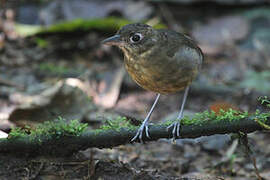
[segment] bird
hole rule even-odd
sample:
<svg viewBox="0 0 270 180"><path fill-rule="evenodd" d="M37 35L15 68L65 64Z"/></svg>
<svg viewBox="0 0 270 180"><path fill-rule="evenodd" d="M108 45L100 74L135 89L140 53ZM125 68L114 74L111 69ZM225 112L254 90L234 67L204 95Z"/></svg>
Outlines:
<svg viewBox="0 0 270 180"><path fill-rule="evenodd" d="M119 48L123 51L124 57L124 64L127 71L131 77L138 85L147 90L157 93L155 100L151 108L136 134L131 140L131 142L138 140L143 142L143 135L150 139L149 128L149 121L152 113L159 99L161 94L169 94L184 91L183 99L181 105L180 111L176 120L167 127L168 132L171 129L173 140L180 137L181 120L183 117L183 113L191 82L198 76L202 65L204 56L202 51L190 37L184 34L168 29L156 29L147 24L137 23L126 25L119 29L116 34L102 41L102 44L120 47Z"/></svg>

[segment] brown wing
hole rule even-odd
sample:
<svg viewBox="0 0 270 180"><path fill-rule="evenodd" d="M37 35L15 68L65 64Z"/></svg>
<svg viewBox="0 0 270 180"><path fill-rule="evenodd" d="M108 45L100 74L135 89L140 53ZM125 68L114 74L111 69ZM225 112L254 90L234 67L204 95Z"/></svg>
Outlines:
<svg viewBox="0 0 270 180"><path fill-rule="evenodd" d="M179 90L185 88L185 86L189 85L196 76L201 68L202 63L203 59L203 54L199 47L195 43L192 39L185 35L172 31L164 30L160 30L163 39L163 43L164 49L168 49L166 53L168 62L169 60L168 66L167 77L171 82L175 82L174 87L179 86Z"/></svg>

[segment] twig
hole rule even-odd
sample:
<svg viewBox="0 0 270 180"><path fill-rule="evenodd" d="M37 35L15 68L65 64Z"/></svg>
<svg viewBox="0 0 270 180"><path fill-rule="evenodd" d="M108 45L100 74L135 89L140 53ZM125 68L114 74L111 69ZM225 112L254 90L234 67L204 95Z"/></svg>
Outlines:
<svg viewBox="0 0 270 180"><path fill-rule="evenodd" d="M255 171L256 177L257 175L258 180L262 180L262 177L260 176L258 168L257 169L256 159L252 154L252 152L248 143L248 141L247 134L245 133L239 133L240 141L244 146L245 148L245 152L247 156L251 161L253 165Z"/></svg>
<svg viewBox="0 0 270 180"><path fill-rule="evenodd" d="M89 130L77 136L66 136L52 137L44 136L33 138L26 136L8 139L0 139L0 153L12 154L21 154L34 156L38 155L57 156L65 156L78 151L93 147L102 148L111 148L120 145L130 143L130 139L135 135L137 129L131 128L120 128L122 129L96 130ZM181 130L181 138L196 138L202 136L207 136L215 134L222 134L242 132L249 133L263 129L254 119L254 117L250 117L237 120L205 121L199 124L182 125ZM163 138L172 138L171 132L166 129L168 125L154 125L149 127L151 139L145 139L145 141L154 141ZM270 117L264 122L269 125L270 123Z"/></svg>

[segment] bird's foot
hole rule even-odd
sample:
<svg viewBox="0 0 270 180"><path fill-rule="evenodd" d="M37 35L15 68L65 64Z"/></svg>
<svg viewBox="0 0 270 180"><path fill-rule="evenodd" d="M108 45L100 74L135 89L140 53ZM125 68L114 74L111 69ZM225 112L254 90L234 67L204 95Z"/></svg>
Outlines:
<svg viewBox="0 0 270 180"><path fill-rule="evenodd" d="M144 121L138 130L136 134L131 140L131 142L133 142L137 139L139 139L140 142L143 142L142 136L143 138L143 133L145 130L146 137L150 139L148 124L147 122L145 123Z"/></svg>
<svg viewBox="0 0 270 180"><path fill-rule="evenodd" d="M173 123L167 127L167 131L169 131L169 129L173 128L172 131L173 140L174 142L176 138L179 137L180 137L180 127L181 125L179 120L177 120L177 121Z"/></svg>

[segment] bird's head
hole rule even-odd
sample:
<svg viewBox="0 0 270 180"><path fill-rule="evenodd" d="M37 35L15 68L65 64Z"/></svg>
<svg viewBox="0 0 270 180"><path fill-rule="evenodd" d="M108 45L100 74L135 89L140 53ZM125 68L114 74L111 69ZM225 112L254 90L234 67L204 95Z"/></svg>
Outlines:
<svg viewBox="0 0 270 180"><path fill-rule="evenodd" d="M106 39L101 42L104 44L109 45L113 45L117 46L124 51L125 54L139 54L151 49L151 47L157 43L158 39L158 35L157 31L152 28L151 26L144 24L137 23L135 24L129 24L124 26L113 36Z"/></svg>

